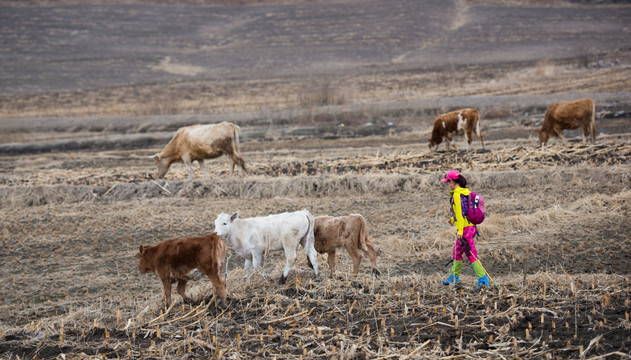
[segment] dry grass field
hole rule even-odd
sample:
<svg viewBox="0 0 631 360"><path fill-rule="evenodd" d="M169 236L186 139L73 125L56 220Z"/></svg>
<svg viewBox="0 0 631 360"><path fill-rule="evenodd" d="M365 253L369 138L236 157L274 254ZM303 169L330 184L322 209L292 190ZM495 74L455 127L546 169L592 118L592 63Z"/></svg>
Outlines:
<svg viewBox="0 0 631 360"><path fill-rule="evenodd" d="M612 1L365 1L360 9L351 1L246 0L240 1L65 1L1 2L0 88L0 275L0 359L204 359L224 359L631 358L631 224L631 92L630 6ZM302 250L286 284L277 283L285 262L281 252L269 253L265 263L268 280L256 273L246 283L242 258L228 247L226 282L229 306L223 310L215 300L208 278L189 283L188 292L196 304L183 304L178 294L167 309L158 277L138 271L136 255L139 245L212 232L217 213L239 211L243 218L305 208L317 215L364 214L372 242L378 247L379 278L372 275L365 257L358 277L351 277L350 256L338 252L337 277L331 279L325 255L318 256L322 278L315 280ZM161 149L180 126L227 120L242 128L241 147L250 175L230 177L227 158L208 161L209 179L196 166L193 181L187 181L184 165L174 165L163 180L155 179L155 165L148 157ZM476 241L480 260L498 285L474 292L474 272L465 265L459 287L444 287L455 230L448 225L448 189L438 180L454 167L466 175L472 189L485 197L488 214ZM549 103L570 100L589 96L596 100L597 142L583 145L578 131L566 131L568 141L540 149L535 132ZM430 125L437 114L461 107L479 107L486 147L474 140L472 151L428 151Z"/></svg>

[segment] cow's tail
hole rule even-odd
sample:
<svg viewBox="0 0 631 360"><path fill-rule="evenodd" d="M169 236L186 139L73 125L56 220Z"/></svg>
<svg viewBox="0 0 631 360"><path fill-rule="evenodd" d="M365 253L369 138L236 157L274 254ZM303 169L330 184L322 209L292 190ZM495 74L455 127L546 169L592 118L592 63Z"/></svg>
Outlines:
<svg viewBox="0 0 631 360"><path fill-rule="evenodd" d="M216 266L215 272L220 275L223 270L227 268L226 250L224 242L217 236L217 240L215 250L214 258L216 262L215 264ZM224 277L224 281L227 279ZM227 270L226 275L227 277Z"/></svg>
<svg viewBox="0 0 631 360"><path fill-rule="evenodd" d="M240 128L236 125L234 125L233 130L234 144L235 152L240 158L240 139L239 141Z"/></svg>
<svg viewBox="0 0 631 360"><path fill-rule="evenodd" d="M376 249L375 249L374 245L369 242L367 232L367 227L366 222L364 218L361 214L357 214L361 222L360 226L359 244L358 244L361 249L369 258L371 262L372 266L372 271L374 275L378 276L381 274L377 267Z"/></svg>
<svg viewBox="0 0 631 360"><path fill-rule="evenodd" d="M591 115L590 128L592 140L592 143L595 144L595 125L596 127L595 120L595 113L596 115L595 108L595 104L593 101L591 102L592 108Z"/></svg>
<svg viewBox="0 0 631 360"><path fill-rule="evenodd" d="M362 251L367 252L368 250L367 244L367 239L366 222L364 218L361 214L357 214L357 215L360 220L360 226L359 233L358 246Z"/></svg>
<svg viewBox="0 0 631 360"><path fill-rule="evenodd" d="M481 142L483 150L484 148L484 144L483 137L481 131L481 122L479 110L476 109L475 115L476 117L476 122L475 120L476 126L475 131L476 135L479 139Z"/></svg>
<svg viewBox="0 0 631 360"><path fill-rule="evenodd" d="M308 265L313 269L315 269L311 258L310 254L315 253L315 248L314 243L315 245L314 228L314 216L310 214L306 215L308 222L308 227L306 232L301 239L300 243L303 247L307 253Z"/></svg>
<svg viewBox="0 0 631 360"><path fill-rule="evenodd" d="M233 139L234 137L233 146L233 152L234 152L232 169L234 169L235 163L247 174L248 172L246 168L245 163L240 152L240 142L239 138L240 130L239 126L233 124ZM232 175L232 170L231 173Z"/></svg>

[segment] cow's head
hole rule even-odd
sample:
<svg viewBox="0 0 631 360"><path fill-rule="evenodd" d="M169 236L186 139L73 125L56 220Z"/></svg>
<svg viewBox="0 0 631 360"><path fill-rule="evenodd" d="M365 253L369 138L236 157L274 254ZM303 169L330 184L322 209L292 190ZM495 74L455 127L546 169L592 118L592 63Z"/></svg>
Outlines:
<svg viewBox="0 0 631 360"><path fill-rule="evenodd" d="M171 164L169 160L161 157L160 153L156 153L156 154L149 157L149 158L154 159L158 170L157 174L157 178L162 179L167 172Z"/></svg>
<svg viewBox="0 0 631 360"><path fill-rule="evenodd" d="M147 249L151 247L152 246L140 245L139 252L137 255L139 262L138 267L139 265L139 270L143 273L147 273L152 272L154 271L154 267L152 262L150 258L147 253Z"/></svg>
<svg viewBox="0 0 631 360"><path fill-rule="evenodd" d="M536 129L536 130L538 133L541 147L542 146L546 145L549 138L549 135L547 131L545 131L541 128L542 129Z"/></svg>
<svg viewBox="0 0 631 360"><path fill-rule="evenodd" d="M434 139L430 139L428 140L429 144L429 149L432 150L437 150L438 145L441 143L433 140Z"/></svg>
<svg viewBox="0 0 631 360"><path fill-rule="evenodd" d="M214 222L215 228L215 233L220 237L225 239L230 233L232 229L233 223L239 216L239 212L236 212L231 215L225 214L227 213L222 213L218 215Z"/></svg>

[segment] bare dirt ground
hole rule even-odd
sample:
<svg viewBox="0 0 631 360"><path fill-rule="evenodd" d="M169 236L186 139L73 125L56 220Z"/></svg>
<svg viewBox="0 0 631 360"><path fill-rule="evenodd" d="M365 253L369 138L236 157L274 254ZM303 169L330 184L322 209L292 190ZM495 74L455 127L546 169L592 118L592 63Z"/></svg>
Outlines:
<svg viewBox="0 0 631 360"><path fill-rule="evenodd" d="M0 272L5 282L0 291L0 358L156 358L384 359L396 358L631 358L630 224L631 48L629 29L631 7L611 1L427 1L314 1L217 1L209 6L196 1L80 2L72 1L0 2L1 43L0 136ZM304 208L316 215L364 214L379 255L380 277L372 277L365 259L358 277L350 276L350 258L339 254L338 278L330 278L325 256L319 256L321 279L315 281L302 253L284 286L276 283L285 263L281 253L270 253L265 265L269 281L256 274L245 283L242 258L229 250L226 278L229 308L218 308L207 278L190 284L188 292L197 304L183 304L177 295L175 305L166 310L158 278L138 272L136 254L139 245L211 232L217 213L239 211L244 218ZM150 155L160 150L179 126L228 120L240 124L243 155L251 174L228 178L229 163L224 157L208 163L210 179L196 169L194 181L187 181L184 166L174 165L164 180L156 180ZM459 287L443 287L454 239L453 228L448 226L448 191L438 180L452 167L463 171L473 190L484 195L488 212L477 242L480 260L499 286L473 292L474 272L465 265ZM582 144L578 130L566 132L569 142L539 149L535 132L549 103L591 96L597 103L597 144ZM438 113L472 105L481 109L485 148L475 139L472 151L448 151L430 152L427 147L431 121Z"/></svg>

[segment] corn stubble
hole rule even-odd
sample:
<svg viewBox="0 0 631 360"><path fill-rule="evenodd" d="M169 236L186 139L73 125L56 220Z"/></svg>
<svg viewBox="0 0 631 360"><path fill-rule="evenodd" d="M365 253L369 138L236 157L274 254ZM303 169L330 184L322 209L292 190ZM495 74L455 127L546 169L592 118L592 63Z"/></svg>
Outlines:
<svg viewBox="0 0 631 360"><path fill-rule="evenodd" d="M481 261L502 288L473 291L474 274L465 266L459 288L441 285L448 271L444 266L453 245L453 229L446 226L446 190L438 184L439 174L453 164L436 162L425 171L411 165L431 156L425 153L389 154L345 159L374 169L387 160L392 168L381 171L305 174L289 177L268 173L245 178L179 181L125 183L124 177L114 177L105 170L103 184L72 184L83 170L31 175L27 183L6 181L2 187L5 215L0 235L5 260L1 267L8 286L0 289L0 351L9 357L66 358L302 358L545 357L572 358L628 354L630 345L631 288L628 277L629 239L624 233L631 202L627 159L614 155L630 151L627 144L602 144L592 148L576 145L544 153L534 149L500 150L468 154L472 168L465 170L474 190L485 195L489 216L479 229L478 248ZM230 250L226 278L229 307L219 308L207 279L189 283L187 294L197 303L184 305L178 295L171 307L165 309L161 285L155 276L139 274L135 253L140 243L152 244L163 239L197 235L210 231L213 218L221 211L239 210L250 216L305 207L317 215L362 212L368 222L370 237L377 247L381 277L372 277L365 259L357 279L350 276L350 257L338 252L338 278L330 279L325 255L319 255L322 280L315 281L303 255L299 256L286 286L255 274L245 283L242 259ZM279 277L285 263L282 254L270 253L265 266L272 279ZM324 161L323 166L336 167L345 160ZM86 191L76 198L67 190ZM514 169L519 159L524 167Z"/></svg>

